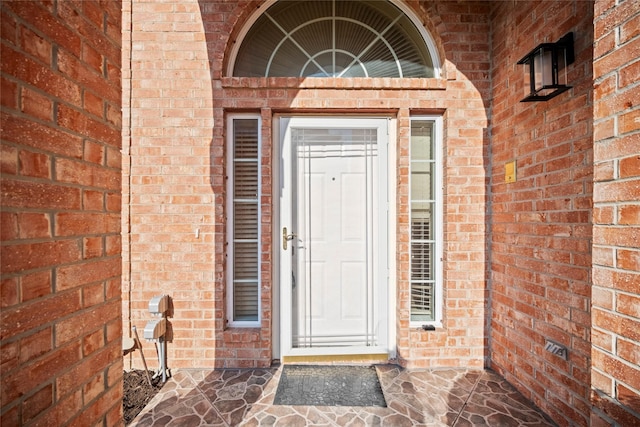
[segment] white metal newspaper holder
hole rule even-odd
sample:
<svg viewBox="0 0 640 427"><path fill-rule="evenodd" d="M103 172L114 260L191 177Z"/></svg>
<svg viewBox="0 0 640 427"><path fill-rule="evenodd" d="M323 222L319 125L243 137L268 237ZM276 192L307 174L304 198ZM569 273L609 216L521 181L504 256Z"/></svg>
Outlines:
<svg viewBox="0 0 640 427"><path fill-rule="evenodd" d="M160 295L152 298L149 303L149 311L156 319L148 321L144 329L144 338L156 344L160 367L158 371L153 377L155 378L161 375L164 383L167 379L166 356L166 341L165 337L166 331L166 314L169 308L169 295Z"/></svg>

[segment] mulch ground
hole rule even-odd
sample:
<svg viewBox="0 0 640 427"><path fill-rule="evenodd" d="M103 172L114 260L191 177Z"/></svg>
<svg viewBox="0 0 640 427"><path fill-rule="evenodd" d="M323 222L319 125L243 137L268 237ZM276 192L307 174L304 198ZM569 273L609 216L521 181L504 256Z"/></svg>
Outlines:
<svg viewBox="0 0 640 427"><path fill-rule="evenodd" d="M133 420L142 410L146 405L157 393L162 387L161 377L151 379L153 386L149 385L145 372L141 370L124 371L124 389L123 404L124 420L126 425L130 424Z"/></svg>

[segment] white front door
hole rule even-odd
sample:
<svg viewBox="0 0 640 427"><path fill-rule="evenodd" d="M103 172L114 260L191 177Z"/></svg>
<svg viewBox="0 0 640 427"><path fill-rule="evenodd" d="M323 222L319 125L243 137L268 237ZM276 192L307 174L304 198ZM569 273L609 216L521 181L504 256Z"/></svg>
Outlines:
<svg viewBox="0 0 640 427"><path fill-rule="evenodd" d="M281 225L280 247L281 340L283 355L375 353L388 351L387 256L387 118L294 117L281 119L280 201Z"/></svg>

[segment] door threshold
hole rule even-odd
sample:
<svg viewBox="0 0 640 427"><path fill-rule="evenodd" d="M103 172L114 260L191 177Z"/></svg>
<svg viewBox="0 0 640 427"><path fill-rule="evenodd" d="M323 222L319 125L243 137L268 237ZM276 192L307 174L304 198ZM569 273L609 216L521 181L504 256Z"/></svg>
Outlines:
<svg viewBox="0 0 640 427"><path fill-rule="evenodd" d="M389 353L370 353L368 354L335 354L313 355L298 355L282 356L281 360L282 364L311 363L387 363L389 360Z"/></svg>

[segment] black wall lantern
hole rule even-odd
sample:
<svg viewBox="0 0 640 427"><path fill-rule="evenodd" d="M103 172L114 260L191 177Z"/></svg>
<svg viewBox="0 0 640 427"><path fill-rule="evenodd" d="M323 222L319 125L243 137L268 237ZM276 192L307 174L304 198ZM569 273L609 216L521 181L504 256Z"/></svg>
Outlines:
<svg viewBox="0 0 640 427"><path fill-rule="evenodd" d="M567 83L567 66L574 62L573 33L569 33L555 43L544 43L539 45L521 59L518 64L525 64L525 81L529 82L528 87L525 85L525 91L526 97L520 102L543 101L548 100L571 88Z"/></svg>

